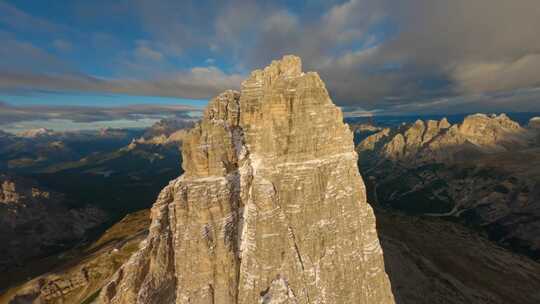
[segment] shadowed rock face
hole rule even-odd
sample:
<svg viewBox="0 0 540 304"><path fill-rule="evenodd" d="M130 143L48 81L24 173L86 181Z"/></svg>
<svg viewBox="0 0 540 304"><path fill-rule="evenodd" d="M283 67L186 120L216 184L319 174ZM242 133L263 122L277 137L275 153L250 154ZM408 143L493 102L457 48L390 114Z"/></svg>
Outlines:
<svg viewBox="0 0 540 304"><path fill-rule="evenodd" d="M44 258L26 265L20 273L11 276L11 284L23 278L27 278L46 269L51 270L19 285L0 292L0 303L18 304L39 303L55 304L76 303L90 303L92 299L95 299L103 285L109 281L116 271L130 256L138 248L138 244L146 237L149 224L149 210L144 210L129 215L110 228L96 241L89 245L74 248L63 253L62 256ZM9 274L2 273L6 276L10 279Z"/></svg>
<svg viewBox="0 0 540 304"><path fill-rule="evenodd" d="M104 303L394 303L393 297L384 266L382 252L376 232L373 212L366 202L364 185L357 168L357 159L350 130L342 121L342 113L331 101L322 81L316 73L303 73L299 57L285 56L282 60L274 62L263 70L255 70L243 84L241 92L228 91L211 100L202 120L185 137L182 151L185 174L172 182L162 191L152 209L152 222L149 235L139 250L117 273L112 281L101 292L99 300Z"/></svg>
<svg viewBox="0 0 540 304"><path fill-rule="evenodd" d="M4 287L5 281L5 273L13 270L26 264L30 259L56 252L60 249L67 248L84 237L89 230L98 226L106 221L106 214L101 210L95 207L73 208L68 208L64 195L44 189L33 180L12 175L0 174L0 245L0 272L4 273L4 277L0 279L0 287Z"/></svg>
<svg viewBox="0 0 540 304"><path fill-rule="evenodd" d="M376 209L379 235L384 252L386 268L391 281L396 303L403 304L431 304L435 303L456 304L507 304L511 303L530 304L540 303L540 264L520 255L514 254L481 237L476 233L455 223L436 218L404 216Z"/></svg>

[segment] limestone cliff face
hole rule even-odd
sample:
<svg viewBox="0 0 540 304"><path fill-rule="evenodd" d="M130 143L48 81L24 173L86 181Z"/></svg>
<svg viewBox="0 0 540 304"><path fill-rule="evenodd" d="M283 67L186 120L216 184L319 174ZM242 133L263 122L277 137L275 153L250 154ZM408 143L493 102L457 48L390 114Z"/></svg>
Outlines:
<svg viewBox="0 0 540 304"><path fill-rule="evenodd" d="M394 161L403 161L414 166L418 163L435 161L444 162L459 160L473 156L508 151L518 148L526 147L531 136L531 132L529 132L504 114L496 115L475 114L467 116L462 123L451 125L445 118L439 121L431 120L426 121L418 120L410 125L405 125L393 130L384 130L366 138L356 149L360 152L367 152L365 158L374 153L376 158Z"/></svg>
<svg viewBox="0 0 540 304"><path fill-rule="evenodd" d="M394 303L393 297L383 262L382 252L375 228L375 219L371 209L366 202L364 185L358 172L351 131L342 121L342 113L331 101L323 83L316 73L303 73L299 57L285 56L264 69L254 71L242 85L241 92L227 91L211 101L202 119L184 139L183 156L184 175L173 181L163 190L152 209L152 223L148 237L139 250L117 273L113 281L103 288L99 300L106 303Z"/></svg>

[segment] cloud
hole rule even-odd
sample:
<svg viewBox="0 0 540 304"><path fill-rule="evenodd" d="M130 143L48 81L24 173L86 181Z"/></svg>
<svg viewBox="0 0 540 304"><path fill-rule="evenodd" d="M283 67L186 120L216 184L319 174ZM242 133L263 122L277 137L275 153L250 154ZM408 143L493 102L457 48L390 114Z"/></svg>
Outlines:
<svg viewBox="0 0 540 304"><path fill-rule="evenodd" d="M538 101L540 98L540 88L531 88L529 89L521 89L510 91L487 93L482 93L449 97L436 98L414 102L400 103L386 108L381 113L388 115L413 114L449 114L499 112L513 113L524 112L539 112Z"/></svg>
<svg viewBox="0 0 540 304"><path fill-rule="evenodd" d="M15 106L0 102L0 126L5 125L9 125L18 122L41 120L45 121L50 120L69 120L75 122L83 123L120 120L135 120L149 118L161 118L165 116L188 117L189 112L200 111L200 109L188 106L180 105L136 105L120 107L90 107L60 106Z"/></svg>
<svg viewBox="0 0 540 304"><path fill-rule="evenodd" d="M540 41L537 37L537 30L540 26L540 7L535 0L506 1L502 0L452 1L411 0L405 1L383 1L351 0L333 5L316 19L305 20L300 16L295 16L297 23L282 22L288 29L265 27L259 30L258 41L247 53L252 65L262 65L266 62L285 53L296 53L302 56L308 68L318 70L326 82L336 102L346 105L360 105L368 109L391 108L398 104L430 102L445 97L469 96L473 94L516 90L540 86L539 56L540 52ZM272 12L267 12L268 20L272 20Z"/></svg>
<svg viewBox="0 0 540 304"><path fill-rule="evenodd" d="M152 79L104 79L84 75L70 74L53 75L29 73L0 73L0 90L11 90L15 89L22 90L61 90L87 92L105 92L131 94L138 95L171 96L193 99L206 99L227 89L238 88L240 83L244 76L237 74L226 74L215 67L197 67L189 70L172 74L157 75Z"/></svg>
<svg viewBox="0 0 540 304"><path fill-rule="evenodd" d="M73 45L68 41L61 39L55 39L52 43L53 47L56 49L61 52L69 52L73 50Z"/></svg>
<svg viewBox="0 0 540 304"><path fill-rule="evenodd" d="M135 51L135 55L140 59L145 60L149 60L158 62L163 60L164 56L162 53L156 50L152 49L152 48L147 41L137 41L137 47Z"/></svg>
<svg viewBox="0 0 540 304"><path fill-rule="evenodd" d="M46 51L29 42L20 40L10 33L0 30L0 41L2 41L2 47L0 47L0 58L4 58L0 62L0 73L23 72L29 72L36 73L49 72L64 73L72 70L69 64Z"/></svg>
<svg viewBox="0 0 540 304"><path fill-rule="evenodd" d="M540 86L540 54L529 54L514 60L504 61L504 60L487 63L480 62L476 63L460 64L451 72L458 85L457 89L460 91L477 93L482 92L488 92L502 90L510 90L518 88L535 87Z"/></svg>
<svg viewBox="0 0 540 304"><path fill-rule="evenodd" d="M0 1L0 24L1 24L15 30L22 31L35 31L40 32L55 33L60 31L64 31L68 30L66 27L56 24L45 19L33 16L19 9L15 6L7 3L3 1Z"/></svg>
<svg viewBox="0 0 540 304"><path fill-rule="evenodd" d="M462 110L476 109L481 104L486 107L510 108L512 98L516 98L516 108L540 110L540 103L516 93L540 87L540 40L537 36L540 25L540 7L537 0L449 0L379 0L301 1L292 3L284 1L203 1L192 2L168 0L145 1L135 0L110 4L108 0L77 6L83 20L121 26L123 32L132 24L134 28L128 38L115 36L114 32L89 34L90 39L98 49L107 49L109 53L99 55L112 71L107 77L98 77L72 67L66 61L11 33L0 33L4 47L0 51L0 56L7 59L0 62L0 88L36 88L115 92L175 96L187 98L209 98L226 88L237 88L243 77L252 69L261 67L284 54L293 53L303 57L305 69L319 71L336 102L345 106L360 107L366 111L422 111L433 108L450 109L452 104L460 105ZM48 32L67 31L62 26L30 15L11 5L0 3L0 9L11 13L0 14L0 23L18 31L31 31L40 25ZM68 50L67 44L78 44L55 36L54 48ZM100 13L108 8L116 12L122 12L122 18L107 17ZM498 92L507 92L511 98L503 102Z"/></svg>
<svg viewBox="0 0 540 304"><path fill-rule="evenodd" d="M502 0L483 0L469 1L465 0L445 1L411 0L398 2L387 0L381 2L391 21L400 29L398 34L381 45L376 61L396 61L412 66L418 71L422 72L420 76L435 72L445 77L452 84L453 94L465 94L524 88L538 85L540 81L540 72L534 72L540 52L540 41L537 37L537 30L540 26L540 7L535 0L506 1Z"/></svg>

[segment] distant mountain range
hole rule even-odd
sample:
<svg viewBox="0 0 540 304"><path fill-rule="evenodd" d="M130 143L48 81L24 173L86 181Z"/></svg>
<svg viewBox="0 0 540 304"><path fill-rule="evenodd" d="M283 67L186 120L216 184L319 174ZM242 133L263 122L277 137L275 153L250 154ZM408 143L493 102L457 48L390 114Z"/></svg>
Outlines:
<svg viewBox="0 0 540 304"><path fill-rule="evenodd" d="M351 125L359 155L360 170L366 181L368 200L374 207L386 267L397 303L536 303L540 297L532 291L540 289L539 238L539 230L540 136L539 119L532 119L534 114L523 114L520 120L511 115L478 115L420 120L413 118L377 118L372 121L359 120ZM0 204L6 211L16 208L21 215L13 225L26 241L10 247L9 256L18 256L15 263L3 258L5 271L0 282L0 302L23 303L46 299L52 303L89 303L95 299L103 286L138 247L146 235L149 223L148 210L161 188L182 172L180 147L192 122L165 120L145 130L112 130L66 133L37 130L18 136L0 133L0 163L5 173L4 193L19 193L18 204ZM56 228L77 224L76 234L70 235L54 232ZM49 215L47 220L39 220L44 211ZM8 180L17 181L15 192ZM42 243L54 246L29 246Z"/></svg>
<svg viewBox="0 0 540 304"><path fill-rule="evenodd" d="M461 123L451 124L445 119L424 121L420 120L393 128L385 128L377 133L367 136L357 147L360 157L360 165L371 189L371 201L381 206L393 208L412 214L456 219L481 231L497 242L517 252L525 253L536 259L540 257L540 130L537 125L538 118L531 118L523 127L505 115L492 115L477 114L466 116Z"/></svg>
<svg viewBox="0 0 540 304"><path fill-rule="evenodd" d="M348 117L344 120L351 124L368 123L379 126L395 127L403 123L412 123L418 120L428 121L429 120L439 120L446 118L450 123L455 124L463 121L468 116L475 114L476 113L463 113L461 114L436 114L414 115L394 115L390 116L380 115L376 115L368 117ZM526 125L532 117L540 117L540 112L508 112L504 114L514 121L519 123L521 125ZM499 115L504 113L495 113Z"/></svg>

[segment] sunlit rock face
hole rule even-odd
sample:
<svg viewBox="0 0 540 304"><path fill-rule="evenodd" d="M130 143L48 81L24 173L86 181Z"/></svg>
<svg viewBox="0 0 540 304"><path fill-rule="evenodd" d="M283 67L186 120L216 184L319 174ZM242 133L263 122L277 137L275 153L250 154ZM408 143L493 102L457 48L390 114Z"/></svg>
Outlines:
<svg viewBox="0 0 540 304"><path fill-rule="evenodd" d="M437 161L444 162L466 159L474 156L508 151L526 147L529 143L532 133L521 127L518 123L513 121L506 114L495 115L475 114L467 116L461 124L450 125L446 118L439 121L431 120L425 121L419 120L410 125L404 125L394 130L383 130L368 137L361 142L357 148L360 153L364 153L365 158L371 156L382 160L401 161L408 165L417 165L421 163Z"/></svg>
<svg viewBox="0 0 540 304"><path fill-rule="evenodd" d="M202 119L185 137L182 151L185 174L172 182L162 191L153 207L150 234L139 250L119 271L112 282L103 288L98 300L107 303L394 303L389 281L385 272L382 253L375 227L375 218L366 201L364 184L358 171L352 133L342 120L342 113L332 102L322 81L315 72L302 73L300 57L286 56L263 69L254 71L242 85L241 92L226 91L211 101Z"/></svg>
<svg viewBox="0 0 540 304"><path fill-rule="evenodd" d="M528 127L534 129L540 129L540 117L534 117L532 118L531 118L528 124Z"/></svg>

